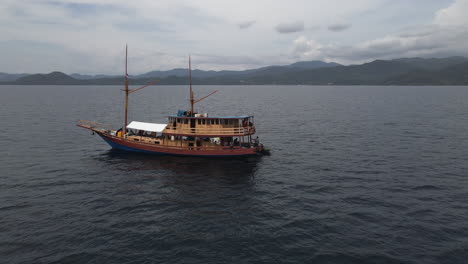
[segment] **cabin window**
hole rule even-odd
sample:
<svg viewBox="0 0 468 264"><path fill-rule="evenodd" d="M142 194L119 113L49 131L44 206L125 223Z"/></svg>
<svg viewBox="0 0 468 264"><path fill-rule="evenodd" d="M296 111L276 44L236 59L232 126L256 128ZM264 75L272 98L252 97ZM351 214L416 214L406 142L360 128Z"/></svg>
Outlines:
<svg viewBox="0 0 468 264"><path fill-rule="evenodd" d="M188 124L188 119L184 119L184 124Z"/></svg>
<svg viewBox="0 0 468 264"><path fill-rule="evenodd" d="M181 120L179 119L177 119L177 123L180 123Z"/></svg>
<svg viewBox="0 0 468 264"><path fill-rule="evenodd" d="M219 125L219 119L216 119L215 121L216 125Z"/></svg>
<svg viewBox="0 0 468 264"><path fill-rule="evenodd" d="M201 119L198 119L198 125L201 125Z"/></svg>
<svg viewBox="0 0 468 264"><path fill-rule="evenodd" d="M202 119L202 124L205 125L206 123L206 119Z"/></svg>

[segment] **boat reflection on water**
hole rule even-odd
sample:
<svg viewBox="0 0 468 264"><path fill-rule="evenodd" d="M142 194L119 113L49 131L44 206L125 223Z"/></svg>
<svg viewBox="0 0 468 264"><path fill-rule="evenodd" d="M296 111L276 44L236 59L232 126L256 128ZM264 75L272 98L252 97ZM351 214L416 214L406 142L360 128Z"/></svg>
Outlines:
<svg viewBox="0 0 468 264"><path fill-rule="evenodd" d="M205 180L219 178L217 179L231 180L235 182L250 180L254 175L258 164L261 160L262 156L237 157L233 158L215 159L200 157L185 157L162 155L151 155L135 153L112 149L107 152L100 155L99 160L120 171L133 172L142 172L147 175L179 177L184 176L200 176Z"/></svg>
<svg viewBox="0 0 468 264"><path fill-rule="evenodd" d="M137 226L144 219L150 221L152 225L144 224L149 232L154 232L155 227L162 233L181 239L199 239L204 237L211 240L215 237L235 236L245 229L244 223L252 222L255 214L263 211L262 206L263 202L259 202L256 197L258 191L255 176L262 157L250 157L222 159L213 159L197 157L184 157L161 155L149 155L115 150L111 150L90 158L103 172L99 177L101 183L92 188L98 188L111 203L105 207L110 213L135 224L130 226ZM195 222L212 231L202 231L192 229ZM214 222L221 224L217 226L202 224ZM226 230L227 222L230 228Z"/></svg>

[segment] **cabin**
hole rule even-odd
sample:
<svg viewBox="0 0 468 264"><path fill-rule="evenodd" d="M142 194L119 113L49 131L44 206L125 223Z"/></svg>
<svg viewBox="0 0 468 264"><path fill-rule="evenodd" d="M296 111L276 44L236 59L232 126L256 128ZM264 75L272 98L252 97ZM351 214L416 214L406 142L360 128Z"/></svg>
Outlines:
<svg viewBox="0 0 468 264"><path fill-rule="evenodd" d="M163 132L165 134L175 135L196 136L248 136L255 133L255 128L253 125L253 116L225 117L208 117L202 116L200 117L177 116L168 116L169 122Z"/></svg>
<svg viewBox="0 0 468 264"><path fill-rule="evenodd" d="M202 149L236 148L251 147L259 143L254 141L251 136L255 133L255 129L253 116L218 116L210 117L206 114L195 114L191 116L179 114L168 116L168 124L162 124L148 123L133 121L127 126L127 133L126 138L132 141L144 143L176 147L182 147Z"/></svg>

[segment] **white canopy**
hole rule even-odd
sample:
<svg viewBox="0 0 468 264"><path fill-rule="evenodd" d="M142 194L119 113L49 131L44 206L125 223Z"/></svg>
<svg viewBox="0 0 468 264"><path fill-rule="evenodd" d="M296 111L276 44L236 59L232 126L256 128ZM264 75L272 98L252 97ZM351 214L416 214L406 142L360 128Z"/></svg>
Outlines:
<svg viewBox="0 0 468 264"><path fill-rule="evenodd" d="M166 124L149 123L134 121L132 121L127 127L128 129L132 129L148 131L153 132L162 132L165 128L168 125Z"/></svg>

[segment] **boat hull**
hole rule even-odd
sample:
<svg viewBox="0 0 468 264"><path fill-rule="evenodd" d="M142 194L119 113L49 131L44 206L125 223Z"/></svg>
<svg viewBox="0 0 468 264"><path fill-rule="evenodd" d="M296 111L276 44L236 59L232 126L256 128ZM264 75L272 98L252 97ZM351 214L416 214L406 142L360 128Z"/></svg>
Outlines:
<svg viewBox="0 0 468 264"><path fill-rule="evenodd" d="M154 145L146 143L137 142L133 142L126 139L95 131L98 135L102 137L112 148L127 151L161 155L169 155L192 156L219 157L231 157L242 156L257 155L260 153L254 148L242 148L238 147L230 148L224 148L216 150L208 150L202 149L195 147L190 148L176 147L170 147L162 145Z"/></svg>

